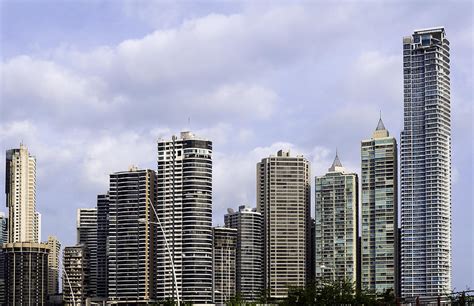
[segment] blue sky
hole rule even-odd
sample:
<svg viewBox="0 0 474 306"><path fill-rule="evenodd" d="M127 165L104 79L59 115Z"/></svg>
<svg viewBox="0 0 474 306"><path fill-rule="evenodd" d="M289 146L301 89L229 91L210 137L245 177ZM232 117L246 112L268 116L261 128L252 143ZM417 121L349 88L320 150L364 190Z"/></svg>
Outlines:
<svg viewBox="0 0 474 306"><path fill-rule="evenodd" d="M109 173L122 170L133 164L146 168L156 169L156 140L189 128L214 142L214 224L222 224L226 207L236 208L243 203L255 205L255 163L282 148L307 157L312 163L312 176L324 174L331 163L337 146L342 163L351 170L360 172L360 140L370 137L377 124L380 110L387 129L399 140L403 119L402 74L402 38L421 28L444 25L451 44L451 84L453 159L452 213L453 219L453 288L474 288L473 129L473 4L469 1L378 1L304 2L277 1L241 2L219 1L0 1L1 33L0 158L4 159L5 150L17 146L22 140L37 158L37 208L42 214L42 234L44 240L50 234L57 235L64 245L75 244L76 208L95 206L96 195L107 190ZM4 173L4 163L0 163L0 173ZM0 185L4 183L4 175L0 175ZM0 201L6 201L2 192Z"/></svg>

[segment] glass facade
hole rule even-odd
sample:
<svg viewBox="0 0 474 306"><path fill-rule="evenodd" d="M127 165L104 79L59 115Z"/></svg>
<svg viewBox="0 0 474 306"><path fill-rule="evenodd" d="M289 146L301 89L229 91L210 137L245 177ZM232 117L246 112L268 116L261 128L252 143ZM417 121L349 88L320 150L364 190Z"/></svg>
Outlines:
<svg viewBox="0 0 474 306"><path fill-rule="evenodd" d="M443 27L425 30L415 31L413 35L403 38L404 105L404 128L401 134L401 168L400 172L401 194L401 284L402 296L407 297L442 295L451 291L451 125L450 102L450 47Z"/></svg>
<svg viewBox="0 0 474 306"><path fill-rule="evenodd" d="M363 289L375 290L379 293L383 293L388 290L398 291L398 214L397 195L398 191L397 144L395 138L390 137L380 118L379 124L372 138L361 142L361 285Z"/></svg>
<svg viewBox="0 0 474 306"><path fill-rule="evenodd" d="M327 174L315 178L315 233L316 239L315 244L316 274L316 280L324 282L343 279L353 283L357 282L357 258L358 222L358 178L356 173L346 173L339 160L337 154L335 160Z"/></svg>

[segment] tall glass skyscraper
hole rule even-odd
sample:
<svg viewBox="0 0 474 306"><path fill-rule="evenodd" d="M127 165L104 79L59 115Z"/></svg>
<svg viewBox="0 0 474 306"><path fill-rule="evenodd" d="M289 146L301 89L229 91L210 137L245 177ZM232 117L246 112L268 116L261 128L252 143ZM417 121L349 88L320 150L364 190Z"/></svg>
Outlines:
<svg viewBox="0 0 474 306"><path fill-rule="evenodd" d="M401 261L402 268L401 287L403 297L434 296L450 292L451 288L451 129L450 106L450 47L443 27L415 31L411 36L403 38L404 106L404 128L401 134Z"/></svg>
<svg viewBox="0 0 474 306"><path fill-rule="evenodd" d="M356 173L346 172L336 152L335 160L326 174L315 178L315 252L316 271L315 272L316 280L323 282L339 280L348 280L353 283L356 283L358 278L357 273L358 207L358 177Z"/></svg>
<svg viewBox="0 0 474 306"><path fill-rule="evenodd" d="M390 137L381 119L371 138L361 141L361 280L363 289L375 290L380 293L390 290L397 291L398 275L398 213L397 196L398 190L397 143L394 137Z"/></svg>

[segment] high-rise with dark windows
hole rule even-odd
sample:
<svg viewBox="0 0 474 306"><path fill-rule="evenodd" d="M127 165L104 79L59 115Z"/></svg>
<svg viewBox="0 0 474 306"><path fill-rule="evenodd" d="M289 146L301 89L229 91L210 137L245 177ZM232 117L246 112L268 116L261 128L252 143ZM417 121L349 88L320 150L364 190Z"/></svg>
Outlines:
<svg viewBox="0 0 474 306"><path fill-rule="evenodd" d="M256 301L261 295L264 288L263 271L263 218L261 213L257 212L256 208L252 208L242 205L237 212L229 208L227 213L224 217L226 227L237 229L236 273L236 291L244 301Z"/></svg>
<svg viewBox="0 0 474 306"><path fill-rule="evenodd" d="M97 296L102 298L107 297L107 277L108 273L107 268L107 243L108 239L109 217L109 194L97 195L97 282L97 288L96 292Z"/></svg>
<svg viewBox="0 0 474 306"><path fill-rule="evenodd" d="M157 290L158 300L173 299L183 301L187 303L212 303L212 242L212 141L199 138L190 132L182 132L179 138L174 135L171 140L158 140L157 198L156 207L163 231L157 230Z"/></svg>
<svg viewBox="0 0 474 306"><path fill-rule="evenodd" d="M213 230L213 269L214 273L213 280L213 285L214 289L213 294L213 299L215 304L222 305L228 303L236 294L236 259L237 237L237 229L221 227L215 227Z"/></svg>
<svg viewBox="0 0 474 306"><path fill-rule="evenodd" d="M450 46L443 27L415 31L412 35L403 38L404 111L404 124L401 136L401 263L401 288L403 297L430 296L442 295L451 291L451 122L450 99Z"/></svg>
<svg viewBox="0 0 474 306"><path fill-rule="evenodd" d="M152 206L155 200L156 176L154 170L140 170L132 166L128 171L117 172L110 175L109 207L108 250L107 262L108 272L108 293L109 301L115 303L121 303L138 304L147 303L154 299L155 293L154 289L155 269L155 244L156 219Z"/></svg>
<svg viewBox="0 0 474 306"><path fill-rule="evenodd" d="M84 252L86 252L88 276L87 292L85 292L87 297L92 297L96 296L97 288L97 217L97 208L81 208L77 210L77 245L84 245Z"/></svg>

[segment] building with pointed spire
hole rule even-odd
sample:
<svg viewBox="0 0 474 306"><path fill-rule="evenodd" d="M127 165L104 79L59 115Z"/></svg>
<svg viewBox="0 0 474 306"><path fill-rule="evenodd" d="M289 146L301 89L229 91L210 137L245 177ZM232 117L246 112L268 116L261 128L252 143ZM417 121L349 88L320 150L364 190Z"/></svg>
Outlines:
<svg viewBox="0 0 474 306"><path fill-rule="evenodd" d="M401 136L400 172L401 208L401 264L402 268L401 287L403 297L436 296L451 292L451 122L450 99L450 45L443 26L429 29L417 30L410 36L403 38L404 106L404 124Z"/></svg>
<svg viewBox="0 0 474 306"><path fill-rule="evenodd" d="M308 269L310 257L309 251L310 227L310 162L302 156L291 156L289 151L287 152L280 150L277 155L264 158L257 165L257 210L263 215L264 251L264 285L270 298L283 298L287 296L289 286L304 286L308 280Z"/></svg>
<svg viewBox="0 0 474 306"><path fill-rule="evenodd" d="M316 177L315 182L315 244L316 280L323 281L346 280L356 284L357 278L357 251L358 229L358 177L356 173L348 173L343 166L336 152L335 159L328 171L325 175Z"/></svg>
<svg viewBox="0 0 474 306"><path fill-rule="evenodd" d="M380 117L377 126L370 139L362 140L361 145L361 288L383 293L387 290L391 290L398 295L397 285L399 280L398 269L398 213L397 194L398 190L397 179L397 143L395 138L390 136Z"/></svg>

